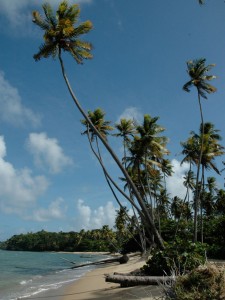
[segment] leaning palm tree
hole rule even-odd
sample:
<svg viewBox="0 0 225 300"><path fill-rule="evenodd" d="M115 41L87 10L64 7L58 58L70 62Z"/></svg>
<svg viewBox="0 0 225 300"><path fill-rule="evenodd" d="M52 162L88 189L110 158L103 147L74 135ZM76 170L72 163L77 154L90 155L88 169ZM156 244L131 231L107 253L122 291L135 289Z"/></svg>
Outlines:
<svg viewBox="0 0 225 300"><path fill-rule="evenodd" d="M52 8L49 4L42 5L45 17L44 18L36 11L33 12L33 22L43 30L44 30L44 42L40 47L38 52L34 55L34 59L38 61L43 58L50 58L48 57L58 58L60 63L62 74L70 94L76 106L89 125L91 130L93 130L111 155L114 160L127 180L141 208L146 219L146 224L148 224L148 230L154 232L157 241L160 247L164 248L163 240L156 228L145 204L132 180L120 161L112 149L93 124L76 97L72 89L66 74L62 56L63 52L69 53L76 62L80 65L86 59L91 59L92 57L91 51L92 47L91 43L81 40L81 36L89 32L92 28L92 23L88 21L82 23L77 26L78 19L80 14L80 10L78 4L69 5L67 1L62 1L59 5L55 15Z"/></svg>
<svg viewBox="0 0 225 300"><path fill-rule="evenodd" d="M217 89L208 82L216 78L216 76L208 75L208 73L216 64L205 65L206 59L204 58L199 58L201 59L191 60L187 62L187 70L189 77L190 75L190 80L183 86L183 90L190 93L190 89L193 85L197 89L198 101L201 119L201 125L204 130L204 122L201 102L201 98L207 99L206 93L210 94L215 92ZM202 158L203 148L203 138L201 144L201 148L199 158L199 162L197 167L196 184L195 202L194 221L194 241L197 242L197 218L199 203L200 192L199 187L199 178L200 166ZM205 135L203 130L202 135ZM201 185L200 188L201 190Z"/></svg>

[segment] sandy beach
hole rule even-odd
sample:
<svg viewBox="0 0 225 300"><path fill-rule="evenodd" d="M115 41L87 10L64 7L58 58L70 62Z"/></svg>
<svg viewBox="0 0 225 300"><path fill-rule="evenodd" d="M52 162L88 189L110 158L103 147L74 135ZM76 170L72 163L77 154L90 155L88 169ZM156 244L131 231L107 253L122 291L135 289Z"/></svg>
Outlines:
<svg viewBox="0 0 225 300"><path fill-rule="evenodd" d="M159 299L162 292L160 286L138 286L126 288L121 288L119 284L109 283L105 282L104 274L112 274L115 272L127 273L138 269L144 265L145 261L138 257L131 257L128 263L120 265L121 264L116 263L101 267L92 271L88 272L85 276L64 288L63 293L61 289L58 293L55 290L55 295L48 296L43 300L48 300L52 298L62 300L76 300L101 299L114 300L125 299L129 300L134 299L144 300Z"/></svg>
<svg viewBox="0 0 225 300"><path fill-rule="evenodd" d="M121 300L119 299L130 300L134 299L143 300L162 300L163 293L162 291L162 287L157 285L140 286L128 287L120 287L120 284L105 282L105 274L113 274L114 272L123 273L128 273L139 269L145 264L145 260L140 257L140 255L136 256L130 256L129 261L125 264L119 264L118 262L107 264L102 265L95 269L87 272L86 274L79 279L67 285L57 289L53 289L40 294L35 295L25 299L34 300L86 300L92 299L107 300ZM76 275L76 271L74 268L74 278ZM100 254L91 252L88 254ZM81 255L87 255L86 252ZM104 254L109 254L107 253L101 253Z"/></svg>

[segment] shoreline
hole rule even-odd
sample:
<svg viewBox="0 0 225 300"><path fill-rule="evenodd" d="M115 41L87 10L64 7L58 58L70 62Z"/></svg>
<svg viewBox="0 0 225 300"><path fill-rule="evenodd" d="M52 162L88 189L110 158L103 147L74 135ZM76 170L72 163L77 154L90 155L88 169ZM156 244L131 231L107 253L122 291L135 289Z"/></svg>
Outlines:
<svg viewBox="0 0 225 300"><path fill-rule="evenodd" d="M160 286L137 286L125 288L121 288L119 284L105 282L104 274L111 274L115 272L128 273L137 269L141 268L146 262L138 256L130 257L129 261L125 264L121 264L117 263L105 265L94 269L86 273L80 278L72 283L71 283L56 290L52 290L44 295L43 294L38 297L28 298L31 299L37 299L48 300L52 299L57 300L86 300L90 299L115 300L125 299L126 300L136 299L141 300L152 300L160 297L162 289Z"/></svg>

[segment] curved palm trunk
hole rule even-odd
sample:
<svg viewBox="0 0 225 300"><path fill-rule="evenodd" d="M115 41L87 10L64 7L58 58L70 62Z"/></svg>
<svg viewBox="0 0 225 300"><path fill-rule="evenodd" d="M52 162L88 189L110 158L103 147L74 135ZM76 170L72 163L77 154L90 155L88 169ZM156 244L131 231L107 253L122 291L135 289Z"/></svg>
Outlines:
<svg viewBox="0 0 225 300"><path fill-rule="evenodd" d="M202 126L201 134L200 139L201 137L201 145L199 159L197 168L196 183L195 204L194 202L194 236L193 238L194 242L197 242L198 236L197 238L198 232L198 217L199 203L200 201L201 185L199 189L199 183L198 185L199 180L200 170L201 163L203 151L203 144L204 128L204 124L202 108L201 103L200 94L198 89L198 100L201 118L201 128Z"/></svg>
<svg viewBox="0 0 225 300"><path fill-rule="evenodd" d="M150 215L144 202L139 194L138 190L137 189L126 170L124 168L120 161L114 152L95 127L87 115L82 108L78 100L73 92L65 72L65 70L62 58L60 48L58 57L60 62L62 73L63 76L68 89L71 96L74 102L78 109L92 129L99 138L114 160L124 175L134 194L141 208L146 219L146 224L154 234L159 245L163 250L164 246L163 240L156 227Z"/></svg>

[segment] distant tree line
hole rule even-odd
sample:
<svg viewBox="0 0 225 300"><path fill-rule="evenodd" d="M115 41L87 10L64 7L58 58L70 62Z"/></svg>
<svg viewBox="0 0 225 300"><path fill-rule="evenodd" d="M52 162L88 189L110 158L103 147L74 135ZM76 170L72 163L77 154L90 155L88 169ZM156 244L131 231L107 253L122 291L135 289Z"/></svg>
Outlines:
<svg viewBox="0 0 225 300"><path fill-rule="evenodd" d="M113 241L115 238L115 233L107 227L109 226L103 226L103 228L89 231L82 230L79 232L70 231L72 232L49 232L44 230L34 233L30 232L25 234L14 235L10 238L4 242L0 243L0 248L6 250L29 251L83 251L116 251Z"/></svg>

